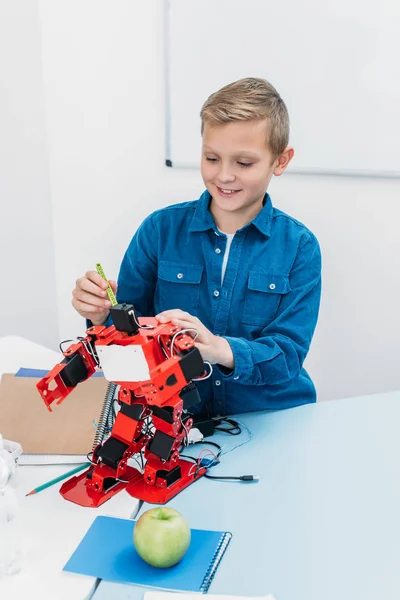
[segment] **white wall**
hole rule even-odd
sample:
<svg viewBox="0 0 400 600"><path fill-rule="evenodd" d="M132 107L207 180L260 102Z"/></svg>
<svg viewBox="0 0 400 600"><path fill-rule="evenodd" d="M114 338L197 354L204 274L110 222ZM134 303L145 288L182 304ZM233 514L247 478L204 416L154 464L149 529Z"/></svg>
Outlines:
<svg viewBox="0 0 400 600"><path fill-rule="evenodd" d="M41 69L41 43L37 4L28 0L21 0L16 2L0 0L0 331L0 335L21 335L48 346L55 346L59 337L55 287L54 244L51 214L44 119L43 85Z"/></svg>
<svg viewBox="0 0 400 600"><path fill-rule="evenodd" d="M124 0L117 2L71 0L67 2L39 0L42 32L46 122L57 279L58 322L61 340L84 332L84 325L69 303L75 279L100 260L109 278L116 277L122 254L139 223L150 211L168 204L198 197L203 188L199 173L191 170L179 171L165 168L163 20L161 0L150 0L140 3ZM398 203L400 180L385 180L296 176L287 174L273 181L270 189L275 205L306 223L318 235L324 255L324 289L320 320L307 366L317 385L320 399L330 399L400 388L400 371L398 367L400 327L397 305L400 290L398 269L400 252L396 221L400 216ZM17 269L21 261L12 257L9 264ZM39 329L31 338L38 340Z"/></svg>

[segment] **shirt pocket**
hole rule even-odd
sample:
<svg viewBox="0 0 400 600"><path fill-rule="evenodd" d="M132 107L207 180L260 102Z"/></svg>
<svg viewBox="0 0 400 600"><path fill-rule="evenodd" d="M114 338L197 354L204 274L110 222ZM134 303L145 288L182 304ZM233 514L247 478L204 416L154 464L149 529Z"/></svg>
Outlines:
<svg viewBox="0 0 400 600"><path fill-rule="evenodd" d="M197 265L171 262L167 261L159 261L158 274L157 291L159 306L157 312L170 309L180 309L196 315L198 310L200 293L200 285L204 267L201 265Z"/></svg>
<svg viewBox="0 0 400 600"><path fill-rule="evenodd" d="M282 295L286 294L291 291L288 275L253 271L249 272L247 289L245 291L245 299L243 315L243 322L247 324L261 326L267 326L274 318L278 309Z"/></svg>

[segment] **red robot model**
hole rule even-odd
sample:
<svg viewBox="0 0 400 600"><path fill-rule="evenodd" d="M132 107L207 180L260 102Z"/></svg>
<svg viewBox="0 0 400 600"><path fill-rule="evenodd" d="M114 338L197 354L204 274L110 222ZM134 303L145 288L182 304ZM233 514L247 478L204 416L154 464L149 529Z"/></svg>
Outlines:
<svg viewBox="0 0 400 600"><path fill-rule="evenodd" d="M206 468L193 468L193 463L180 458L180 450L184 445L193 422L188 410L200 401L197 389L192 380L204 374L204 363L191 335L170 323L160 325L155 318L137 318L133 304L118 304L111 308L112 326L93 326L86 331L86 336L70 346L63 352L65 359L51 370L36 386L50 412L53 401L60 404L79 383L89 378L100 364L107 380L119 385L118 400L120 407L109 437L93 449L89 468L78 476L73 477L61 486L60 493L68 500L83 506L97 507L124 488L132 496L150 503L164 504L204 473ZM128 464L128 458L142 452L145 464L143 472ZM149 416L154 426L148 427Z"/></svg>

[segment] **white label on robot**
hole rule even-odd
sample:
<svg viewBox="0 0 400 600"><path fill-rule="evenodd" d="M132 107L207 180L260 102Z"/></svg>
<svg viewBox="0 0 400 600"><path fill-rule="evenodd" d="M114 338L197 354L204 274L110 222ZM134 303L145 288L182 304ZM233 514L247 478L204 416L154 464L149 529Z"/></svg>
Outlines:
<svg viewBox="0 0 400 600"><path fill-rule="evenodd" d="M112 382L134 382L145 381L150 379L149 370L142 347L138 345L121 346L116 344L107 346L96 343L97 354L106 379Z"/></svg>

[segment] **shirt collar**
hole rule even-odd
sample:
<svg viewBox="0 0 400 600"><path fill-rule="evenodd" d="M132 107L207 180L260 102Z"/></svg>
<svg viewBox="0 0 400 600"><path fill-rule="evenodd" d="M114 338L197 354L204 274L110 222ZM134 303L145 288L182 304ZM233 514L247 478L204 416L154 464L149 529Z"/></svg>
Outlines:
<svg viewBox="0 0 400 600"><path fill-rule="evenodd" d="M268 238L270 236L273 214L273 208L270 196L267 192L264 197L262 210L258 213L251 223L253 225L264 235Z"/></svg>
<svg viewBox="0 0 400 600"><path fill-rule="evenodd" d="M192 232L196 232L207 231L211 229L216 230L217 228L209 207L211 196L207 189L202 194L197 202L196 208L192 220L189 231ZM251 222L241 229L254 225L261 233L267 237L270 236L273 212L273 208L270 196L266 192L264 199L262 209Z"/></svg>
<svg viewBox="0 0 400 600"><path fill-rule="evenodd" d="M212 215L209 209L210 199L211 201L211 196L207 189L205 190L198 200L194 214L192 220L189 231L192 232L197 232L206 231L211 229L216 230L216 225Z"/></svg>

